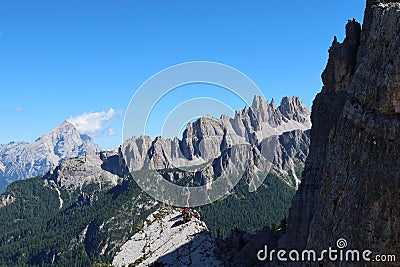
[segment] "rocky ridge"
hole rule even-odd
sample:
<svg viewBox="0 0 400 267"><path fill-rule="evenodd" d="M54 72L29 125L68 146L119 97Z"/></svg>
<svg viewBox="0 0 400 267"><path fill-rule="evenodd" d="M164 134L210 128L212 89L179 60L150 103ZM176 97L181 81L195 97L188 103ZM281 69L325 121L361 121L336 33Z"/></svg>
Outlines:
<svg viewBox="0 0 400 267"><path fill-rule="evenodd" d="M135 266L223 266L216 255L217 247L215 240L208 231L205 223L197 219L193 219L186 223L181 223L181 214L179 210L174 210L166 208L161 208L149 216L140 226L142 229L134 235L123 245L113 260L113 266L127 266L131 264Z"/></svg>
<svg viewBox="0 0 400 267"><path fill-rule="evenodd" d="M129 238L120 248L113 259L112 264L115 266L186 266L261 266L263 262L257 260L257 251L264 248L265 242L272 243L276 243L283 233L283 230L273 231L269 227L265 227L256 234L253 235L239 229L232 230L231 235L225 239L216 238L212 236L204 222L194 218L190 221L185 223L181 222L182 216L179 210L168 207L162 207L154 212L138 225L139 231ZM275 249L275 247L270 247L270 249Z"/></svg>

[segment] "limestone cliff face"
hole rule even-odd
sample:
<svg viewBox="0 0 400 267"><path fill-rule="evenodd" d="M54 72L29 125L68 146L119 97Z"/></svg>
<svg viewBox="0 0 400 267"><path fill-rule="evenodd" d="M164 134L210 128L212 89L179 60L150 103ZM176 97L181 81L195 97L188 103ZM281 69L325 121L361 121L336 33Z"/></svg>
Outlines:
<svg viewBox="0 0 400 267"><path fill-rule="evenodd" d="M324 249L330 246L334 247L337 239L346 238L349 248L369 249L378 254L400 254L400 132L400 4L394 2L387 4L368 0L362 29L358 22L349 21L346 27L346 37L343 43L338 43L335 39L329 51L329 60L322 77L324 86L314 101L312 115L311 144L303 175L303 180L293 200L293 205L290 211L287 232L279 245L285 248L305 248Z"/></svg>

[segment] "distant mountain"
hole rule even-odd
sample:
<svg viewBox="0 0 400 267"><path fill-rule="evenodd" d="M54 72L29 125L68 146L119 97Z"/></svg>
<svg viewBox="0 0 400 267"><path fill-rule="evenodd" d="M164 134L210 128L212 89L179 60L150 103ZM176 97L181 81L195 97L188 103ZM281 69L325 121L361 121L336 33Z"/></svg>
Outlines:
<svg viewBox="0 0 400 267"><path fill-rule="evenodd" d="M280 174L287 176L289 171L295 172L295 166L294 161L304 163L308 152L309 138L309 130L311 126L310 111L301 101L299 97L284 97L277 108L273 99L270 104L260 96L255 96L251 107L246 107L242 110L236 111L233 119L223 114L220 119L209 116L204 116L189 124L183 134L182 140L177 138L169 139L158 137L153 140L148 136L135 136L125 141L121 148L121 157L123 156L130 171L143 170L153 170L170 169L205 164L213 160L214 162L207 171L208 176L217 176L223 169L222 165L226 167L239 169L245 171L246 166L250 166L248 171L252 172L256 169L264 169L261 165L266 163L258 159L263 153L263 146L269 136L278 136L279 141L273 144L273 148L268 151L276 154L270 158L274 161L274 170ZM231 151L235 145L237 153L241 155L243 160L232 160ZM293 181L287 181L290 186L297 187L300 182L297 176ZM252 153L249 159L250 163L245 160L249 154L248 147L251 147ZM245 151L236 145L247 144ZM204 184L207 177L203 176L202 180L197 182ZM229 170L225 167L224 171Z"/></svg>
<svg viewBox="0 0 400 267"><path fill-rule="evenodd" d="M305 131L311 128L310 113L309 109L304 105L298 97L284 97L281 102L280 106L277 108L273 99L270 104L259 96L255 96L251 107L246 107L242 110L236 111L233 119L223 114L220 119L209 116L205 116L200 118L194 122L188 124L187 129L184 131L182 141L176 137L172 139L166 139L159 137L153 140L148 136L136 136L129 139L124 142L121 149L123 154L127 160L127 165L131 171L145 169L159 169L170 168L180 166L186 163L197 164L202 164L214 158L228 147L239 143L256 144L261 143L266 136L275 135L280 135L285 132L296 130L300 130Z"/></svg>
<svg viewBox="0 0 400 267"><path fill-rule="evenodd" d="M80 134L73 124L65 120L62 124L40 137L32 143L22 142L11 142L0 146L0 192L4 191L7 185L14 181L42 175L59 164L64 159L93 153L101 150L99 146L93 142L89 136Z"/></svg>

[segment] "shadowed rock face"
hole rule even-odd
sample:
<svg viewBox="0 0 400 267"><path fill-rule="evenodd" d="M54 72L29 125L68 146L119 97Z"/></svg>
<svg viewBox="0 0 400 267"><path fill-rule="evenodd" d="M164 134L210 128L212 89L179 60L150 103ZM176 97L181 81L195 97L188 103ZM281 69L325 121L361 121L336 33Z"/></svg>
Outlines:
<svg viewBox="0 0 400 267"><path fill-rule="evenodd" d="M281 247L298 249L309 248L321 250L330 246L335 247L337 239L346 238L349 248L369 249L378 254L400 254L400 248L400 116L400 4L395 3L387 4L367 0L363 29L354 21L349 21L346 27L346 37L343 43L338 43L335 39L329 51L329 60L322 77L324 86L314 101L312 115L311 144L303 175L303 180L293 200L293 205L290 211L287 233L280 242Z"/></svg>

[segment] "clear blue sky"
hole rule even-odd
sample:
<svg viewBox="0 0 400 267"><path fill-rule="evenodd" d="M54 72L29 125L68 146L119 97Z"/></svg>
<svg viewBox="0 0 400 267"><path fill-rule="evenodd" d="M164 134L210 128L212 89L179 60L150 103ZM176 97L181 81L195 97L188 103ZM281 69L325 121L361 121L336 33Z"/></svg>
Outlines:
<svg viewBox="0 0 400 267"><path fill-rule="evenodd" d="M29 1L5 0L0 2L0 114L1 118L0 143L23 140L30 142L72 116L76 117L86 112L105 112L98 117L109 115L105 120L113 118L99 130L95 141L105 149L120 145L123 114L135 90L149 77L164 68L187 61L206 60L224 63L238 69L250 77L262 90L266 98L279 100L283 96L299 95L309 107L315 95L321 88L320 75L326 64L329 47L335 34L342 41L344 37L344 29L347 19L355 18L361 22L365 1L331 0L243 1L217 1L213 0L191 1L153 1L149 0L135 1L90 1Z"/></svg>

